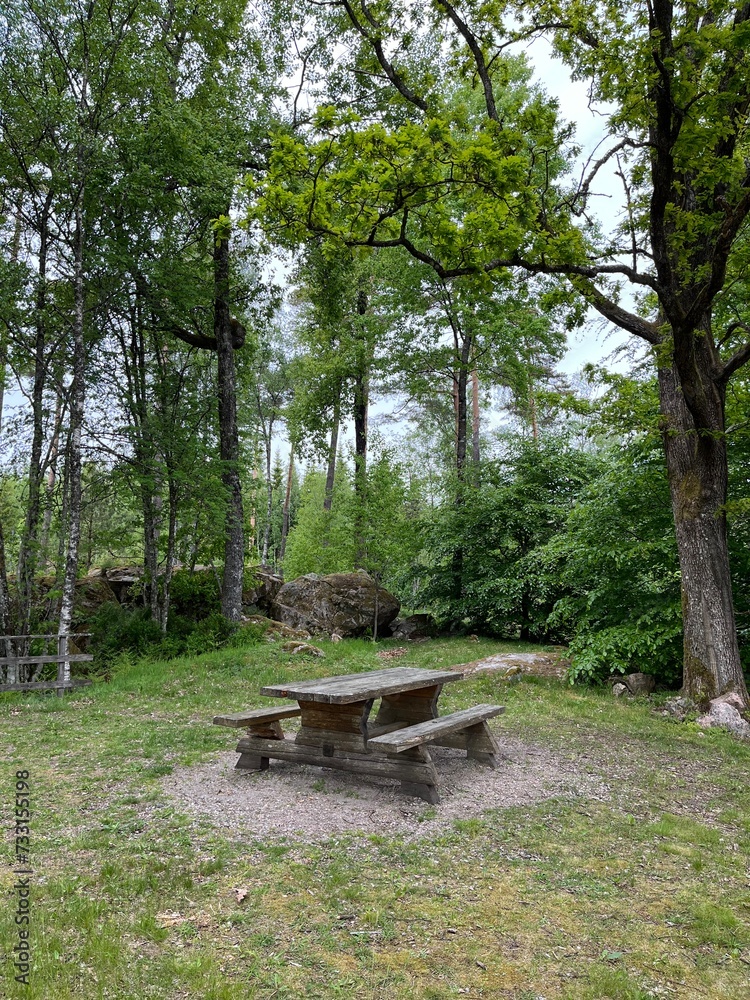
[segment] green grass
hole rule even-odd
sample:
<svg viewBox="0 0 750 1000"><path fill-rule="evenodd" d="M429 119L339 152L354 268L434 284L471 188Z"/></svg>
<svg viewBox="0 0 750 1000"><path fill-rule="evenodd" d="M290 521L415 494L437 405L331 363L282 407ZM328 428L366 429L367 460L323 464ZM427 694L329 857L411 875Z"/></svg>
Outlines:
<svg viewBox="0 0 750 1000"><path fill-rule="evenodd" d="M422 838L338 836L314 845L270 838L238 842L175 810L163 791L172 768L206 761L228 747L228 732L208 723L213 714L271 702L256 695L263 683L383 667L375 651L395 644L351 641L323 645L326 660L302 660L266 643L163 663L121 661L112 679L66 697L0 695L0 724L5 746L0 798L10 803L16 767L28 768L32 779L33 962L30 987L16 985L10 952L15 940L10 804L4 807L6 838L0 911L0 996L35 998L205 998L222 1000L323 997L400 998L505 997L526 1000L673 997L745 998L750 991L750 746L664 718L646 701L613 700L605 691L576 689L533 677L508 684L490 675L445 687L443 711L486 700L507 705L501 728L604 776L610 792L599 799L564 798L459 820L446 832L430 835L430 820L440 808L426 806L415 825ZM393 665L447 666L518 647L456 639L418 643ZM322 775L315 794L328 795Z"/></svg>

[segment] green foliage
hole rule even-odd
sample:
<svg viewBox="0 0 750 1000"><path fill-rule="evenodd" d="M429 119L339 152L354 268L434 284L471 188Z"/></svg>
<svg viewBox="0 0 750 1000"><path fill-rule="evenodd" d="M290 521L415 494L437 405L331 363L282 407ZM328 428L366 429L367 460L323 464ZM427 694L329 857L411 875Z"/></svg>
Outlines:
<svg viewBox="0 0 750 1000"><path fill-rule="evenodd" d="M599 475L581 492L564 528L537 556L541 573L558 577L566 592L557 602L549 620L552 627L571 638L571 680L599 681L613 673L637 671L653 674L659 682L672 685L678 680L682 657L682 636L679 573L668 486L661 451L645 441L609 453Z"/></svg>
<svg viewBox="0 0 750 1000"><path fill-rule="evenodd" d="M194 621L198 621L219 612L221 604L218 575L212 570L204 569L196 571L179 570L174 573L170 590L172 607L175 613Z"/></svg>
<svg viewBox="0 0 750 1000"><path fill-rule="evenodd" d="M239 628L216 611L196 622L176 613L170 617L167 633L163 634L158 624L151 619L148 608L128 609L112 603L103 605L94 617L91 627L92 636L90 648L94 655L94 669L109 671L114 663L124 657L128 660L145 656L167 660L186 655L198 655L225 647L239 649L254 645L261 640L262 630L255 625Z"/></svg>
<svg viewBox="0 0 750 1000"><path fill-rule="evenodd" d="M416 530L416 510L419 498L417 485L408 486L406 471L391 449L381 449L368 469L365 495L363 499L364 515L360 521L365 527L364 537L365 565L360 567L377 576L386 588L402 597L406 592L413 562L417 558L420 544Z"/></svg>
<svg viewBox="0 0 750 1000"><path fill-rule="evenodd" d="M588 454L570 446L563 438L552 437L538 442L509 438L506 458L482 465L477 483L451 483L445 501L423 518L422 535L427 564L417 570L422 583L416 599L428 606L440 620L453 626L498 635L546 640L560 633L549 625L548 617L563 588L556 574L542 572L534 552L564 527L568 514L581 487L596 473L597 461Z"/></svg>
<svg viewBox="0 0 750 1000"><path fill-rule="evenodd" d="M412 562L418 557L419 542L415 519L419 501L416 490L407 486L405 471L389 449L381 449L369 465L364 494L360 501L352 489L351 473L341 457L337 465L331 510L323 510L325 478L321 472L309 471L302 485L298 521L290 534L283 574L288 580L305 573L327 573L363 569L379 578L383 586L401 596L409 586ZM355 523L363 524L364 564L355 567ZM358 504L361 504L360 519L356 518Z"/></svg>
<svg viewBox="0 0 750 1000"><path fill-rule="evenodd" d="M325 477L322 473L312 470L307 473L300 487L300 503L297 523L289 535L284 566L284 575L287 580L309 573L325 574L352 570L354 557L353 514L353 493L348 473L343 461L339 458L335 474L331 510L324 511Z"/></svg>
<svg viewBox="0 0 750 1000"><path fill-rule="evenodd" d="M130 611L111 601L101 606L89 626L92 634L91 643L95 666L105 666L122 653L126 652L140 656L152 651L161 644L163 637L158 624L152 620L149 611L143 608Z"/></svg>

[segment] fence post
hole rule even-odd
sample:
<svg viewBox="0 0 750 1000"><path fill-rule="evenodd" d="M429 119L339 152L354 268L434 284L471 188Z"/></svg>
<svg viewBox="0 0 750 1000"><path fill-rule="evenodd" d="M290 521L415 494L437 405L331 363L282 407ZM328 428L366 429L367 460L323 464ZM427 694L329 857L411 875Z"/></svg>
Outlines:
<svg viewBox="0 0 750 1000"><path fill-rule="evenodd" d="M70 663L68 657L68 634L60 634L58 637L58 651L57 680L59 684L61 681L64 686L59 686L56 692L59 698L63 696L65 688L70 685Z"/></svg>
<svg viewBox="0 0 750 1000"><path fill-rule="evenodd" d="M8 661L6 668L6 683L11 684L17 683L18 679L18 667L17 658L14 653L12 640L9 636L4 639L5 649L5 654Z"/></svg>

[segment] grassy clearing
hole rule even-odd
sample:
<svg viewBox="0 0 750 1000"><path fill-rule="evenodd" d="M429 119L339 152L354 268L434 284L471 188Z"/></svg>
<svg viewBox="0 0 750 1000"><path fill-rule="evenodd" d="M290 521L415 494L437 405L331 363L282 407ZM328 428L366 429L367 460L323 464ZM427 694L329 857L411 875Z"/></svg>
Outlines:
<svg viewBox="0 0 750 1000"><path fill-rule="evenodd" d="M65 698L0 696L0 720L5 746L1 799L10 802L16 767L32 772L33 966L29 988L15 984L11 950L16 941L10 806L4 806L7 853L2 878L0 994L13 998L179 998L291 1000L298 997L419 998L484 997L640 1000L647 997L746 998L750 989L750 746L661 718L649 703L613 701L605 692L571 689L553 681L528 678L510 686L491 676L445 687L445 710L494 699L508 705L501 726L607 777L609 800L556 800L459 821L450 832L416 841L380 836L344 836L313 844L275 840L235 842L173 809L160 784L174 765L197 763L228 747L227 733L206 723L216 711L263 704L256 692L265 682L382 667L370 642L323 643L327 660L305 661L265 644L167 663L122 663L111 681ZM413 646L399 664L446 666L512 648L487 641L437 640Z"/></svg>

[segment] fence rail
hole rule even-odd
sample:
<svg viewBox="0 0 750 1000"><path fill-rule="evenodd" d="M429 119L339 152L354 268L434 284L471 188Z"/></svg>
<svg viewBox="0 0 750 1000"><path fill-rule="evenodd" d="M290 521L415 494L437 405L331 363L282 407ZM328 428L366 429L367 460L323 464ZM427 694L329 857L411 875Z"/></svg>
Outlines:
<svg viewBox="0 0 750 1000"><path fill-rule="evenodd" d="M50 634L16 635L0 636L0 673L0 691L55 690L59 696L66 690L89 684L91 680L71 678L71 663L93 661L93 655L79 652L76 640L90 637L89 633ZM56 679L45 679L42 675L46 672L45 667L56 665ZM72 642L75 652L70 652L69 647Z"/></svg>

